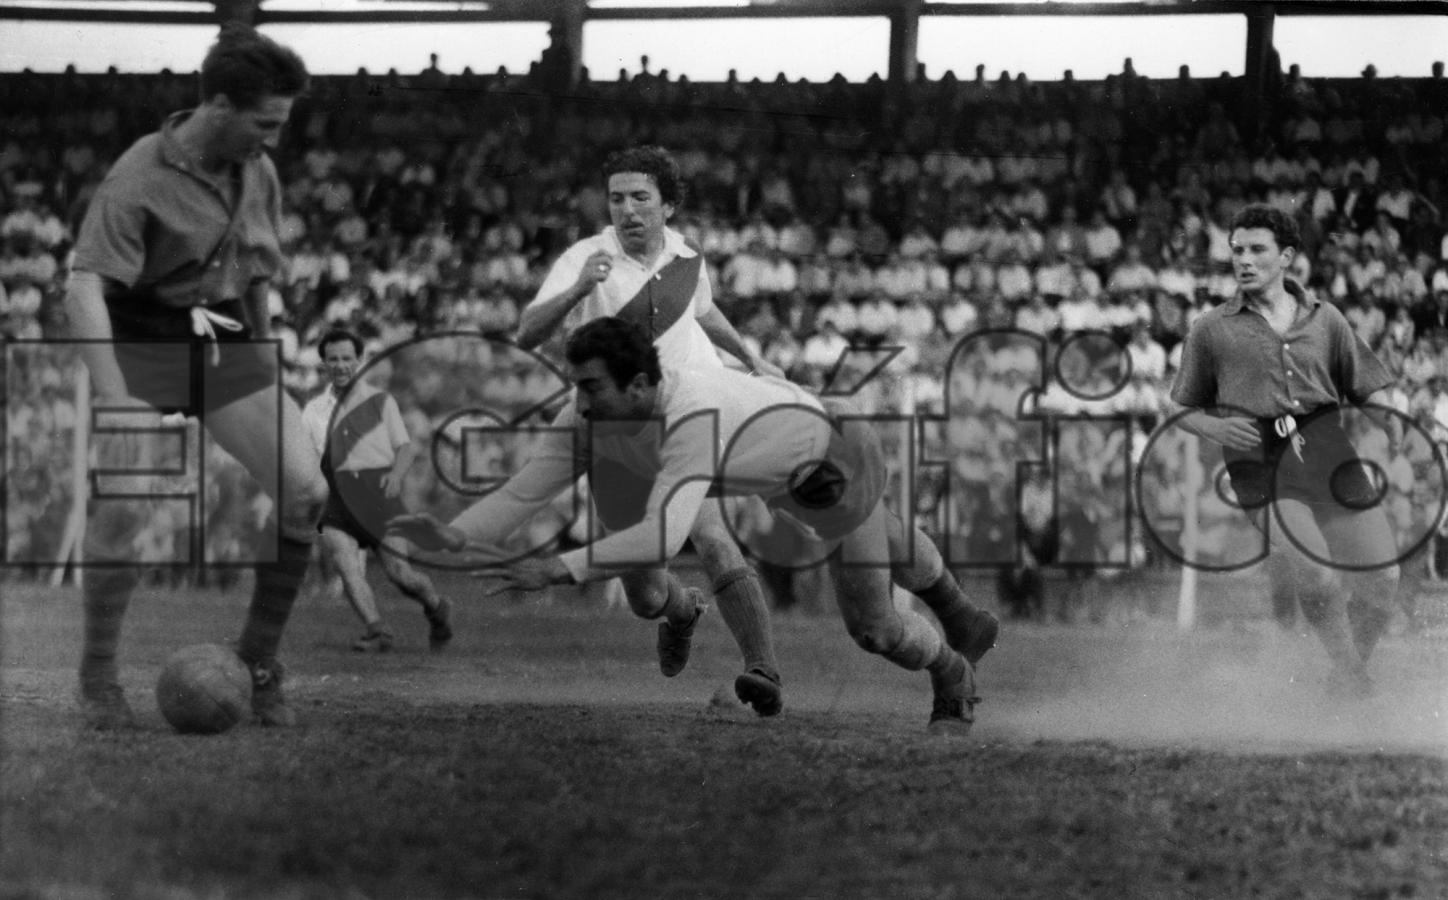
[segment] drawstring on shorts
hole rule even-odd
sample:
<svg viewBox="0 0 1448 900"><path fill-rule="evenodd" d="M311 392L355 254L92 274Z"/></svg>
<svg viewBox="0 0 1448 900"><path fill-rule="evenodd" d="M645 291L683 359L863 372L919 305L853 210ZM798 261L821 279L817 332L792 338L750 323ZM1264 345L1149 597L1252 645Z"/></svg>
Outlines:
<svg viewBox="0 0 1448 900"><path fill-rule="evenodd" d="M1299 461L1303 461L1302 448L1305 444L1305 439L1299 430L1295 418L1290 414L1285 414L1274 420L1274 430L1278 437L1290 440L1293 449Z"/></svg>
<svg viewBox="0 0 1448 900"><path fill-rule="evenodd" d="M219 365L220 352L215 325L232 332L241 331L244 326L240 321L202 306L195 306L190 308L193 335L210 341L209 354L209 364L213 367Z"/></svg>

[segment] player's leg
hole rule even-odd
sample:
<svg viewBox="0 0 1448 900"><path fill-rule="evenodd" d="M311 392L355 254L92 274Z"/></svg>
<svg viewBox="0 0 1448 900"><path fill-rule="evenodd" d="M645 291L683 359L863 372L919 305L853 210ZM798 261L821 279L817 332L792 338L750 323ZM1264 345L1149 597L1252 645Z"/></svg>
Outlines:
<svg viewBox="0 0 1448 900"><path fill-rule="evenodd" d="M928 670L935 698L930 721L932 731L961 734L967 731L974 720L973 707L976 701L973 668L963 655L947 645L931 622L910 607L895 604L890 570L882 565L848 565L845 560L885 559L889 541L887 509L881 501L867 519L841 542L840 551L832 556L829 563L841 616L852 639L864 650L882 656L906 670Z"/></svg>
<svg viewBox="0 0 1448 900"><path fill-rule="evenodd" d="M1283 570L1295 585L1304 617L1312 625L1324 647L1332 664L1329 686L1334 693L1350 696L1367 694L1372 689L1361 656L1354 643L1347 613L1347 599L1340 573L1325 561L1331 560L1331 551L1312 506L1299 499L1279 499L1270 507L1260 509L1253 514L1254 521L1260 522L1270 508L1272 517L1270 552L1282 555Z"/></svg>
<svg viewBox="0 0 1448 900"><path fill-rule="evenodd" d="M950 646L963 654L973 667L995 644L1000 624L994 615L969 602L955 577L945 566L941 554L933 541L917 527L907 530L902 520L892 511L885 509L891 565L890 575L895 584L921 597L940 621Z"/></svg>
<svg viewBox="0 0 1448 900"><path fill-rule="evenodd" d="M769 609L762 582L757 572L745 557L725 519L718 503L705 502L690 536L711 586L718 609L744 657L745 672L736 679L736 694L760 715L769 716L779 713L782 707L781 677L773 643Z"/></svg>
<svg viewBox="0 0 1448 900"><path fill-rule="evenodd" d="M705 608L700 590L686 587L664 567L650 567L620 575L626 601L635 614L645 619L664 619L659 623L657 646L659 666L665 676L671 677L682 671L689 658L695 624ZM643 519L653 481L606 459L595 459L589 475L593 512L597 519L589 523L588 538L593 541L602 533L621 530Z"/></svg>
<svg viewBox="0 0 1448 900"><path fill-rule="evenodd" d="M1402 584L1397 543L1392 527L1381 505L1359 510L1345 509L1331 511L1318 517L1334 563L1342 567L1342 578L1348 593L1347 614L1355 645L1362 660L1366 664L1391 619L1393 610L1403 602L1400 593Z"/></svg>
<svg viewBox="0 0 1448 900"><path fill-rule="evenodd" d="M253 672L253 709L262 725L290 725L296 718L286 706L282 689L283 671L276 658L283 632L306 572L317 536L316 525L328 493L317 456L306 436L296 403L273 388L265 388L209 412L204 424L220 446L237 459L268 492L275 492L272 518L276 533L275 558L267 560L272 547L262 546L259 551L254 591L237 651Z"/></svg>
<svg viewBox="0 0 1448 900"><path fill-rule="evenodd" d="M451 639L450 604L439 595L432 580L412 566L408 561L412 549L406 540L397 535L387 535L382 538L379 556L386 576L405 595L421 605L430 627L429 641L432 650L442 649Z"/></svg>
<svg viewBox="0 0 1448 900"><path fill-rule="evenodd" d="M320 540L326 556L331 559L341 580L343 593L352 609L364 625L364 633L353 645L353 650L385 652L391 649L393 638L377 608L375 596L366 577L366 557L357 540L343 529L324 523Z"/></svg>
<svg viewBox="0 0 1448 900"><path fill-rule="evenodd" d="M706 607L702 601L702 592L695 588L687 588L673 575L663 568L656 567L631 571L621 576L625 598L634 614L645 619L660 619L657 648L660 670L668 678L684 670L689 658L695 626Z"/></svg>
<svg viewBox="0 0 1448 900"><path fill-rule="evenodd" d="M120 685L117 657L124 618L144 566L136 560L136 540L151 518L146 476L126 476L106 485L106 493L133 495L116 499L92 498L84 536L84 559L87 566L82 591L84 628L79 676L79 698L86 725L100 730L129 727L136 721ZM150 468L158 450L155 435L148 432L129 432L120 435L96 436L98 466L117 472Z"/></svg>

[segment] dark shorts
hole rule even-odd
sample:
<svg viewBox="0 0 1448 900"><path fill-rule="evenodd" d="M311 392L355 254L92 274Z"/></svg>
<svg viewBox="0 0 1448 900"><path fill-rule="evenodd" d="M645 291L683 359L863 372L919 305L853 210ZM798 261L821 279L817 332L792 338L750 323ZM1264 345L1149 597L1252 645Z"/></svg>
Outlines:
<svg viewBox="0 0 1448 900"><path fill-rule="evenodd" d="M1304 440L1300 457L1291 440L1275 433L1274 420L1264 419L1257 422L1262 444L1258 452L1246 453L1224 448L1223 455L1233 491L1243 508L1253 510L1279 499L1295 499L1315 506L1359 510L1373 507L1381 500L1381 492L1373 482L1340 422L1338 410L1328 408L1298 418L1298 429Z"/></svg>
<svg viewBox="0 0 1448 900"><path fill-rule="evenodd" d="M130 295L106 300L114 336L116 358L126 382L129 394L167 413L178 412L195 417L264 389L281 390L278 342L253 340L241 301L229 301L210 308L243 323L242 331L229 331L217 326L215 343L193 335L190 309L160 306L152 299Z"/></svg>
<svg viewBox="0 0 1448 900"><path fill-rule="evenodd" d="M355 539L362 548L377 547L385 533L387 520L409 512L399 498L387 498L382 488L381 479L391 470L386 468L336 472L329 480L330 493L318 526L319 533L325 526L338 529Z"/></svg>
<svg viewBox="0 0 1448 900"><path fill-rule="evenodd" d="M872 423L864 419L843 417L856 415L854 408L846 402L824 399L825 410L835 424L824 459L792 480L789 491L767 501L771 511L784 514L808 526L823 540L832 541L847 536L862 524L879 504L886 490L888 474L884 452L878 433Z"/></svg>
<svg viewBox="0 0 1448 900"><path fill-rule="evenodd" d="M599 522L608 533L615 533L642 520L647 510L647 501L653 486L653 479L636 473L625 467L606 459L595 459L589 467L589 491Z"/></svg>

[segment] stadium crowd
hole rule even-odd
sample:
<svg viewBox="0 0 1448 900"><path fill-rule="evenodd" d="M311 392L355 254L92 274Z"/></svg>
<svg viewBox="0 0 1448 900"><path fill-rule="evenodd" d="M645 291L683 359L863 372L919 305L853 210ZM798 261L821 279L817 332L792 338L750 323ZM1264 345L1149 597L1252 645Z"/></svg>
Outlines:
<svg viewBox="0 0 1448 900"><path fill-rule="evenodd" d="M552 91L542 66L527 75L426 72L316 78L276 156L285 191L282 234L290 264L271 302L291 390L302 400L320 388L314 340L338 323L364 334L373 353L423 335L465 331L506 337L559 251L608 223L599 162L617 146L648 141L671 149L684 172L688 194L672 224L704 250L719 306L763 355L802 382L823 385L846 346L897 347L902 352L860 394L874 411L935 416L923 455L946 463L914 475L915 509L936 533L950 535L955 563L996 561L1014 554L1015 464L1034 455L1041 422L1017 416L1024 390L1049 383L1033 411L1048 421L1089 414L1102 422L1064 429L1054 455L1064 560L1137 565L1159 555L1124 520L1131 475L1163 413L1183 334L1198 315L1235 292L1225 225L1244 203L1264 201L1292 212L1303 229L1295 276L1344 310L1356 331L1399 376L1394 403L1422 429L1399 448L1376 447L1400 526L1421 515L1448 437L1448 143L1443 138L1448 89L1440 64L1424 79L1310 80L1292 68L1272 84L1260 123L1251 122L1241 78L1146 79L1130 67L1101 81L1032 83L1023 76L921 79L907 85L751 81L698 85L647 66L639 74ZM192 75L40 75L0 75L0 330L8 342L65 335L61 297L72 230L115 155L169 112L195 103ZM70 456L45 449L64 444L75 417L68 357L13 343L7 368L7 559L30 562L55 558L69 504ZM416 378L393 366L389 388L412 398L412 433L426 441L446 418L448 377ZM505 402L522 402L542 386L521 366L495 388ZM1154 452L1146 463L1163 486L1182 483L1181 452ZM1204 505L1203 542L1229 540L1212 527L1231 513ZM420 474L412 498L433 502L447 487ZM1071 340L1092 331L1112 334L1125 351ZM1180 498L1165 489L1156 518L1180 517ZM240 553L234 529L208 559ZM981 329L1014 329L977 343L960 342Z"/></svg>

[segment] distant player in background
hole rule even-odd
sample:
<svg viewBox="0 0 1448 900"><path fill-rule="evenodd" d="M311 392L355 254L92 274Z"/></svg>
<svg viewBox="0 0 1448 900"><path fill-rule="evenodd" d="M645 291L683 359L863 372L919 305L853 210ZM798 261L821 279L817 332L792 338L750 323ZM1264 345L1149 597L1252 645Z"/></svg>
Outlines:
<svg viewBox="0 0 1448 900"><path fill-rule="evenodd" d="M116 161L89 205L75 246L73 271L65 301L72 336L83 341L96 411L179 412L199 416L208 433L272 495L276 559L267 546L258 549L255 588L237 650L253 676L252 709L261 725L286 726L296 721L282 691L283 670L275 655L308 564L326 488L294 402L282 392L275 345L255 343L269 336L268 285L283 263L278 240L281 192L276 170L264 150L275 147L295 100L308 86L308 73L297 54L248 28L228 25L201 65L199 107L169 116L159 132L141 138ZM146 501L96 497L86 531L84 599L85 631L80 676L80 703L88 724L97 728L126 727L135 721L119 681L116 657L123 619L139 576L134 543L149 519ZM133 431L101 449L102 465L133 467L156 457L154 435Z"/></svg>
<svg viewBox="0 0 1448 900"><path fill-rule="evenodd" d="M438 594L431 580L407 563L407 543L398 536L384 534L387 519L407 512L400 499L402 483L416 456L416 448L408 434L395 398L356 376L364 345L355 334L340 329L327 332L317 345L330 386L303 408L303 421L320 458L330 493L320 524L324 554L341 577L344 594L366 630L352 645L355 651L388 652L395 638L381 617L367 577L365 551L376 551L386 577L405 595L420 604L429 623L429 644L436 651L451 641L450 604Z"/></svg>
<svg viewBox="0 0 1448 900"><path fill-rule="evenodd" d="M969 604L932 541L918 529L908 530L883 502L888 473L878 434L840 402L820 400L805 388L778 378L749 376L726 368L666 369L647 332L619 318L603 317L572 333L565 352L574 394L522 468L502 486L444 525L426 512L397 518L391 525L425 549L496 554L510 534L561 492L569 490L589 458L605 460L649 485L647 493L632 491L630 482L596 479L594 488L599 505L627 509L629 522L582 548L557 555L527 558L492 570L509 589L536 590L621 576L630 607L639 617L683 624L697 619L697 599L681 589L667 567L694 528L700 511L731 495L765 498L777 520L812 532L831 552L829 568L842 618L857 645L908 670L929 672L934 696L929 729L948 734L965 734L974 720L974 665L995 643L998 626L993 616ZM891 581L923 598L946 635L908 603L895 604Z"/></svg>
<svg viewBox="0 0 1448 900"><path fill-rule="evenodd" d="M683 186L677 164L663 148L642 145L612 154L603 164L611 226L567 249L554 264L532 302L521 312L518 345L528 350L581 324L605 316L616 316L636 324L654 340L665 366L725 368L716 347L742 362L752 373L783 377L783 372L751 351L715 304L702 251L666 224L682 201ZM691 536L725 622L742 650L746 671L735 679L736 694L761 715L776 715L782 707L782 682L773 646L768 604L759 575L745 558L716 504L703 508ZM694 623L670 621L660 623L658 645L661 670L669 677L680 672L689 655ZM635 493L647 494L648 484L604 459L589 474L590 483L632 481ZM610 530L629 526L620 511L599 506L598 516Z"/></svg>
<svg viewBox="0 0 1448 900"><path fill-rule="evenodd" d="M1305 617L1315 628L1333 663L1329 687L1338 696L1359 697L1373 692L1366 664L1389 619L1399 588L1398 547L1382 504L1341 423L1339 409L1348 405L1388 405L1386 390L1394 379L1334 306L1310 295L1286 274L1301 244L1297 224L1289 215L1265 205L1251 205L1234 217L1230 231L1232 258L1239 294L1194 323L1187 336L1171 399L1190 412L1179 421L1186 430L1222 446L1228 475L1237 500L1271 541L1270 552L1283 557L1272 563L1277 589L1294 586ZM1402 439L1402 421L1381 409L1365 409L1386 430L1391 447Z"/></svg>

